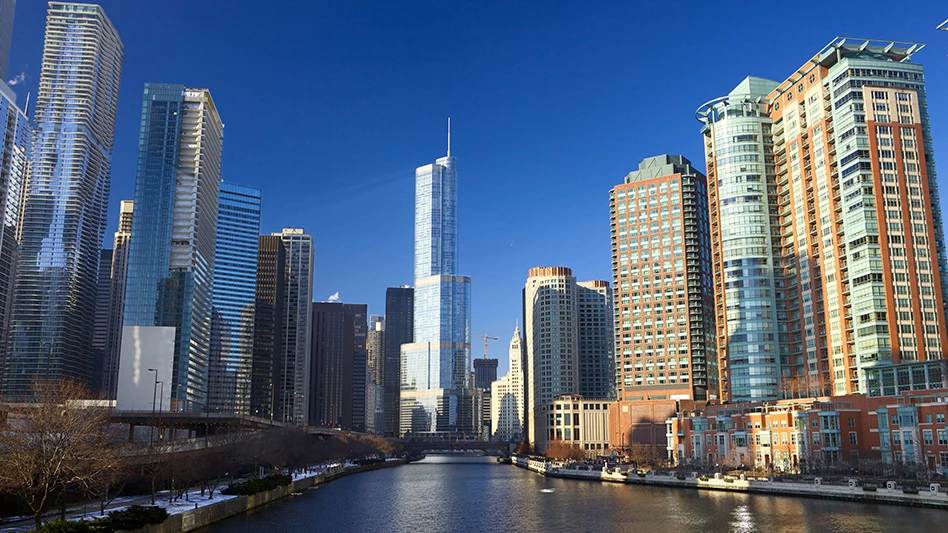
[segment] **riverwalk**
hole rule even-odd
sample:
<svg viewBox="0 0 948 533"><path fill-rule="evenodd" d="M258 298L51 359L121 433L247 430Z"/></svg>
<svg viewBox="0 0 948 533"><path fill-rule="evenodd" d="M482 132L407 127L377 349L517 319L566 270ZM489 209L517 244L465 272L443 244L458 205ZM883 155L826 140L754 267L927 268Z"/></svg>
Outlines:
<svg viewBox="0 0 948 533"><path fill-rule="evenodd" d="M189 493L188 501L180 499L170 503L168 491L158 492L157 505L168 510L169 516L162 524L147 526L137 531L141 533L172 533L192 531L272 502L351 474L406 464L407 459L390 459L382 462L361 465L337 463L306 469L293 475L293 480L289 485L247 496L224 495L219 492L212 497L199 496L196 492ZM121 509L133 505L151 505L151 494L119 499L107 507L108 511ZM31 530L34 524L32 517L0 525L0 533L24 532ZM67 520L94 519L100 514L91 511L92 504L81 507L70 509L67 513ZM55 512L48 516L54 518Z"/></svg>
<svg viewBox="0 0 948 533"><path fill-rule="evenodd" d="M611 469L603 465L588 465L580 463L562 463L540 458L513 455L511 461L513 465L533 471L545 476L574 479L699 490L711 490L840 500L857 502L937 508L948 510L948 495L938 483L922 485L915 489L904 489L891 480L880 485L861 485L858 480L852 479L842 486L822 484L822 478L816 478L810 483L803 483L748 479L744 476L732 477L719 474L708 477L695 473L684 475L673 473L665 475L655 472L641 473L621 467Z"/></svg>

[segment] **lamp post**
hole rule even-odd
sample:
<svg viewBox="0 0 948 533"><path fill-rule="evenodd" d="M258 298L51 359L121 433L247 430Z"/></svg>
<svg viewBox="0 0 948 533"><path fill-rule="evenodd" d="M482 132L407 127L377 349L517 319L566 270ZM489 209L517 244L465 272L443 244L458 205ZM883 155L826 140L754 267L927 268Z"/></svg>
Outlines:
<svg viewBox="0 0 948 533"><path fill-rule="evenodd" d="M161 441L163 437L163 431L161 427L161 415L163 408L163 391L164 381L157 381L161 385L160 389L160 393L158 399L159 404L158 413L159 438Z"/></svg>
<svg viewBox="0 0 948 533"><path fill-rule="evenodd" d="M155 372L155 377L153 391L152 419L150 435L149 444L153 446L154 434L154 430L156 406L157 400L158 374L158 370L154 368L149 368L147 372Z"/></svg>

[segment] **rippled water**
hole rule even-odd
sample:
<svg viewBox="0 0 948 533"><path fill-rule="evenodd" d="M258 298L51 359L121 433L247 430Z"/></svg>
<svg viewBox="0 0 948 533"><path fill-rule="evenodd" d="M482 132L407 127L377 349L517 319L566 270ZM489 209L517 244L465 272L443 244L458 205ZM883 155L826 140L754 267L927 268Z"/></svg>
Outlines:
<svg viewBox="0 0 948 533"><path fill-rule="evenodd" d="M498 464L491 458L431 456L422 462L348 476L203 530L209 532L238 532L271 533L286 531L365 532L603 532L617 531L648 532L815 532L948 531L948 511L733 493L658 488L549 478L509 465Z"/></svg>

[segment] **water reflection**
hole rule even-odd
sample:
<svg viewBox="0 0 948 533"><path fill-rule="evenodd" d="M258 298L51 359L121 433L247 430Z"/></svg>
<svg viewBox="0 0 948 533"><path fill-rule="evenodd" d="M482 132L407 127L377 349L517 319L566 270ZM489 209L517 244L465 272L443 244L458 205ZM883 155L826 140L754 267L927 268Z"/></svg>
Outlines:
<svg viewBox="0 0 948 533"><path fill-rule="evenodd" d="M944 531L948 515L945 511L732 493L653 488L548 478L486 458L432 456L419 463L350 476L248 514L228 520L207 530L212 532L309 531L403 532L418 533L430 531L473 532L523 532L630 531L641 533L654 531L761 532L775 533L820 532Z"/></svg>

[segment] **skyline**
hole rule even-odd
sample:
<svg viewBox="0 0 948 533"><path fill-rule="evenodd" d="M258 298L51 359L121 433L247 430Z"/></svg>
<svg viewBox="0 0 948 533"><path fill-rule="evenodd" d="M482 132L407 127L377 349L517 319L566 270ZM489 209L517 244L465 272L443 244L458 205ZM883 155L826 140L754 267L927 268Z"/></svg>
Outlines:
<svg viewBox="0 0 948 533"><path fill-rule="evenodd" d="M856 10L834 3L819 22L797 15L811 30L801 39L791 13L774 33L766 45L751 37L717 33L729 16L708 6L670 12L672 8L511 6L503 12L490 7L462 7L449 13L442 7L414 11L397 6L273 6L262 12L245 5L223 12L210 6L188 6L189 20L182 21L168 3L151 5L101 2L125 42L125 64L120 95L107 234L115 230L119 201L132 198L141 90L144 82L177 83L210 88L227 123L223 180L263 188L262 234L298 226L312 233L316 250L314 296L319 301L338 291L343 302L368 304L370 313L384 313L384 290L411 282L413 168L444 150L443 122L449 114L454 120L454 154L464 161L460 182L460 271L474 279L472 331L503 337L520 315L520 290L532 266L567 266L591 279L609 279L608 191L645 157L672 152L701 162L701 136L693 112L701 103L725 94L747 75L779 78L839 34L929 43L915 58L926 70L937 164L944 168L939 141L948 135L948 109L938 97L948 85L948 35L934 30L945 14L931 5L877 19L871 4ZM46 3L20 2L17 10L8 80L25 73L25 80L13 87L21 105L38 84ZM237 38L260 28L281 28L276 45ZM552 240L541 231L550 216L566 215L567 229ZM742 52L709 68L708 57L693 53L708 48ZM447 72L440 86L423 90L420 73ZM491 356L502 360L499 375L507 370L506 346L501 341L490 345ZM684 70L703 76L701 83L677 83ZM205 51L195 62L180 62L184 49ZM250 107L250 94L271 104ZM248 72L244 65L266 65L262 72ZM355 222L338 225L339 215L350 215ZM374 272L380 263L387 267L383 276Z"/></svg>

